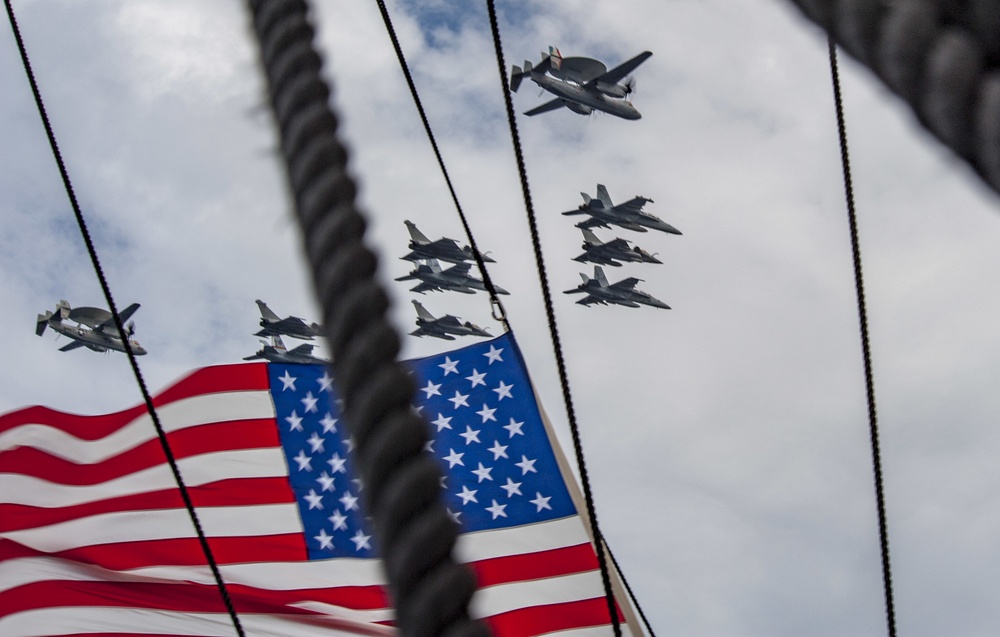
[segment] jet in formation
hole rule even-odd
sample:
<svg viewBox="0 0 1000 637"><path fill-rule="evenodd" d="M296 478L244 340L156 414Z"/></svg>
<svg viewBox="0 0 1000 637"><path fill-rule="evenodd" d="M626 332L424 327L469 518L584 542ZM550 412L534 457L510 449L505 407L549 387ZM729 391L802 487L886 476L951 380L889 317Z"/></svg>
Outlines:
<svg viewBox="0 0 1000 637"><path fill-rule="evenodd" d="M642 196L637 196L626 202L616 205L612 201L604 185L597 184L597 195L594 199L585 193L581 192L584 202L578 209L561 213L565 215L589 215L590 218L575 225L580 228L588 228L599 227L609 228L613 225L639 232L645 232L649 229L659 230L667 233L681 235L679 230L655 216L642 210L643 206L647 203L652 203L652 200Z"/></svg>
<svg viewBox="0 0 1000 637"><path fill-rule="evenodd" d="M411 291L422 293L429 291L454 291L473 295L477 290L482 291L486 290L484 283L470 274L471 263L460 263L443 270L436 259L427 259L423 264L419 264L410 274L395 279L396 281L419 280L419 284L412 288ZM498 294L509 294L507 291L498 286L494 286Z"/></svg>
<svg viewBox="0 0 1000 637"><path fill-rule="evenodd" d="M601 242L594 233L586 228L581 228L584 238L583 248L585 252L572 260L580 262L587 262L618 267L623 265L618 261L663 264L656 257L637 246L630 246L628 241L619 238L606 242Z"/></svg>
<svg viewBox="0 0 1000 637"><path fill-rule="evenodd" d="M447 340L455 340L455 336L467 336L488 337L492 336L488 331L468 321L464 322L452 315L447 314L439 318L434 317L430 312L426 310L420 302L412 299L417 315L417 329L409 334L420 337L429 336Z"/></svg>
<svg viewBox="0 0 1000 637"><path fill-rule="evenodd" d="M125 346L115 324L113 316L109 311L100 308L90 307L71 308L68 302L61 300L56 306L55 312L47 311L37 317L36 334L41 336L47 327L72 339L71 343L61 347L59 351L69 351L82 347L86 347L94 351L103 352L110 350L125 352ZM134 333L134 322L128 322L125 327L128 344L134 355L143 355L148 352L135 340L131 338ZM122 311L119 316L123 324L140 308L139 303L133 303ZM73 321L75 325L65 321Z"/></svg>
<svg viewBox="0 0 1000 637"><path fill-rule="evenodd" d="M323 335L323 327L316 323L307 324L303 319L293 316L279 318L262 300L256 300L261 316L260 324L263 329L254 334L260 337L282 336L282 335L304 340L312 340L316 337Z"/></svg>
<svg viewBox="0 0 1000 637"><path fill-rule="evenodd" d="M404 221L411 238L409 245L411 252L400 258L404 260L415 261L434 259L455 264L466 262L474 262L475 258L472 248L468 246L460 246L456 240L445 238L432 241L421 232L413 222ZM484 262L495 263L495 261L486 254L481 255Z"/></svg>
<svg viewBox="0 0 1000 637"><path fill-rule="evenodd" d="M632 277L627 278L610 285L600 265L594 265L594 278L590 278L586 274L580 273L583 283L575 289L564 291L565 294L585 293L587 295L576 303L588 306L594 304L615 304L630 307L637 307L641 304L669 310L669 306L645 292L635 289L635 284L642 280Z"/></svg>
<svg viewBox="0 0 1000 637"><path fill-rule="evenodd" d="M529 61L524 61L524 68L513 66L510 88L513 93L517 91L523 79L527 77L545 90L558 97L524 113L527 117L565 107L578 114L589 115L596 109L629 120L640 120L641 114L627 99L634 89L634 80L625 77L652 55L648 50L609 71L603 63L590 58L578 57L562 58L557 49L550 48L550 54L543 54L540 64L533 67Z"/></svg>
<svg viewBox="0 0 1000 637"><path fill-rule="evenodd" d="M312 355L313 344L302 344L289 351L285 346L280 336L273 335L270 344L262 340L262 348L253 355L243 358L243 360L265 360L272 363L299 364L326 364L330 361Z"/></svg>

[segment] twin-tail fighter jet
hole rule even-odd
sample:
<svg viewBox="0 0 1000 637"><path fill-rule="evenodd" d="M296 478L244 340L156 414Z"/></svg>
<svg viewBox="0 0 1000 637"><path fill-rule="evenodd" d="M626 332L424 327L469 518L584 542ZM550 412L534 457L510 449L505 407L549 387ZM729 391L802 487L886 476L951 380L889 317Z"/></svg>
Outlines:
<svg viewBox="0 0 1000 637"><path fill-rule="evenodd" d="M585 252L572 260L585 263L587 262L618 267L623 264L618 261L663 264L656 257L637 246L630 246L628 241L617 237L611 241L605 242L600 241L595 234L586 228L581 228L584 238L583 248Z"/></svg>
<svg viewBox="0 0 1000 637"><path fill-rule="evenodd" d="M482 291L486 290L484 282L470 275L471 263L460 263L443 270L436 259L427 259L424 264L420 264L408 275L396 278L395 281L420 280L419 284L412 288L411 291L422 293L429 291L454 291L467 294L474 294L477 290ZM505 290L498 286L494 286L498 294L510 294Z"/></svg>
<svg viewBox="0 0 1000 637"><path fill-rule="evenodd" d="M420 302L412 299L417 315L417 329L409 334L420 337L429 336L447 340L455 340L455 336L467 336L488 337L492 336L488 331L468 321L464 322L452 315L447 314L439 318L434 317L430 312L426 310Z"/></svg>
<svg viewBox="0 0 1000 637"><path fill-rule="evenodd" d="M615 304L630 307L637 307L641 304L664 309L670 309L669 306L645 292L635 289L635 284L642 280L632 277L627 278L610 285L600 265L595 265L593 279L582 273L580 275L583 280L583 284L572 290L566 290L565 294L583 293L587 295L576 303L588 306L594 304Z"/></svg>
<svg viewBox="0 0 1000 637"><path fill-rule="evenodd" d="M645 232L649 229L659 230L671 234L682 234L679 230L655 216L642 210L643 206L647 203L652 203L651 199L641 196L637 196L626 202L616 205L612 201L605 186L598 183L597 188L597 195L594 199L585 193L581 192L584 202L575 210L563 212L562 215L588 215L592 217L575 225L580 228L588 228L599 227L609 228L613 225L639 232Z"/></svg>
<svg viewBox="0 0 1000 637"><path fill-rule="evenodd" d="M254 334L260 337L280 336L282 335L304 340L312 340L316 337L323 335L323 327L316 323L307 324L303 319L294 316L290 316L282 319L277 315L261 300L256 300L261 316L260 324L263 329Z"/></svg>
<svg viewBox="0 0 1000 637"><path fill-rule="evenodd" d="M562 58L557 49L550 48L550 54L543 54L540 64L533 67L529 61L524 61L524 68L513 66L510 88L513 93L517 91L523 78L527 77L545 90L558 97L526 112L527 117L565 107L578 114L589 115L596 109L629 120L640 120L641 114L628 100L628 96L633 92L635 84L632 78L625 79L630 73L652 55L648 50L607 72L605 64L591 58L579 57Z"/></svg>
<svg viewBox="0 0 1000 637"><path fill-rule="evenodd" d="M272 363L299 364L326 364L330 361L312 355L313 344L302 344L288 351L279 335L273 335L269 344L265 341L261 341L263 345L261 349L253 355L243 358L243 360L265 360Z"/></svg>
<svg viewBox="0 0 1000 637"><path fill-rule="evenodd" d="M400 258L404 260L415 261L430 259L436 259L454 264L476 261L471 246L460 246L456 240L445 238L432 241L421 232L413 222L404 221L411 238L409 245L411 252ZM486 254L481 255L484 262L495 263L495 261Z"/></svg>
<svg viewBox="0 0 1000 637"><path fill-rule="evenodd" d="M61 300L56 306L55 312L47 311L37 317L36 334L41 336L47 327L72 339L71 343L61 347L59 351L69 351L82 347L86 347L94 351L103 352L110 350L125 352L125 346L115 324L113 316L109 311L100 308L90 307L71 308L68 302ZM129 322L124 326L130 349L134 355L143 355L148 352L135 340L130 337L134 334L134 322ZM138 303L133 303L118 314L123 324L141 307ZM73 321L77 325L73 325L65 321Z"/></svg>

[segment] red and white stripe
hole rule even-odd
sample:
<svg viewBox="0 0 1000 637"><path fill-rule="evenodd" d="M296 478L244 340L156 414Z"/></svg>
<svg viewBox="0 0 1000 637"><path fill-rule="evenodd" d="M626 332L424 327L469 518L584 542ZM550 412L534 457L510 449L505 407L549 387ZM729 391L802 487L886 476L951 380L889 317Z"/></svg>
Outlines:
<svg viewBox="0 0 1000 637"><path fill-rule="evenodd" d="M109 636L113 635L229 637L235 634L144 407L102 416L79 416L33 407L0 417L0 634L4 637ZM276 429L265 363L202 368L156 397L157 410L242 623L252 637L379 635L394 633L380 563L370 559L306 560L305 538ZM578 516L516 528L461 535L457 554L474 567L481 585L471 609L502 637L523 637L559 632L575 637L610 634L607 608L594 554Z"/></svg>

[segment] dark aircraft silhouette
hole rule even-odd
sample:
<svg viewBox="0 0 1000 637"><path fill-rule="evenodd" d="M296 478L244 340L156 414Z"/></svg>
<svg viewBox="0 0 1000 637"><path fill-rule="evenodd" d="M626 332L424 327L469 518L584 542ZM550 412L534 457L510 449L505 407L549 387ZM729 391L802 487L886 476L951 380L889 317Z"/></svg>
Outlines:
<svg viewBox="0 0 1000 637"><path fill-rule="evenodd" d="M641 280L633 277L627 278L613 284L609 284L600 265L594 267L594 278L590 278L581 272L583 283L575 289L565 291L564 294L585 293L586 297L576 302L583 305L602 304L615 304L630 307L638 307L642 304L664 309L671 309L669 306L645 292L635 289L635 285Z"/></svg>
<svg viewBox="0 0 1000 637"><path fill-rule="evenodd" d="M400 258L405 260L416 261L430 259L436 259L455 264L475 261L474 254L470 246L461 246L453 239L443 238L433 241L426 237L410 220L404 221L411 238L409 245L411 252ZM485 253L481 255L484 262L494 263L496 262Z"/></svg>
<svg viewBox="0 0 1000 637"><path fill-rule="evenodd" d="M584 238L583 248L585 252L572 260L580 262L587 262L618 267L622 265L619 261L632 262L643 262L657 264L663 263L654 256L636 246L630 247L628 241L618 238L608 242L601 242L594 233L586 228L581 228Z"/></svg>
<svg viewBox="0 0 1000 637"><path fill-rule="evenodd" d="M287 350L280 336L271 336L272 344L262 341L263 347L253 355L243 358L243 360L266 360L273 363L314 364L326 364L330 361L311 355L314 345L310 344L303 344L296 347L291 350Z"/></svg>
<svg viewBox="0 0 1000 637"><path fill-rule="evenodd" d="M254 335L262 337L279 336L283 335L304 340L312 340L316 337L323 335L323 327L315 323L308 324L302 319L294 316L290 316L283 319L278 317L262 300L255 300L260 309L261 317L260 324L263 329Z"/></svg>
<svg viewBox="0 0 1000 637"><path fill-rule="evenodd" d="M658 230L672 234L682 234L679 230L655 216L642 210L643 206L647 203L652 203L652 200L641 196L637 196L627 202L617 205L613 204L604 185L597 184L597 198L592 198L585 193L581 192L584 202L578 209L561 213L565 215L589 215L591 218L575 225L581 228L603 227L609 228L613 225L639 232L647 232L647 228Z"/></svg>
<svg viewBox="0 0 1000 637"><path fill-rule="evenodd" d="M445 270L441 269L440 265L435 259L427 259L424 264L420 264L408 275L396 278L395 281L414 280L420 280L419 284L412 288L411 291L422 293L429 291L454 291L472 295L478 290L486 290L483 282L469 274L471 263L462 263L454 265ZM494 286L498 294L509 294L507 291L498 286Z"/></svg>
<svg viewBox="0 0 1000 637"><path fill-rule="evenodd" d="M491 337L488 331L468 321L464 322L452 315L447 314L439 318L435 317L423 307L420 302L412 299L417 315L416 321L418 328L409 334L420 337L429 336L449 340L455 340L455 336L464 336Z"/></svg>

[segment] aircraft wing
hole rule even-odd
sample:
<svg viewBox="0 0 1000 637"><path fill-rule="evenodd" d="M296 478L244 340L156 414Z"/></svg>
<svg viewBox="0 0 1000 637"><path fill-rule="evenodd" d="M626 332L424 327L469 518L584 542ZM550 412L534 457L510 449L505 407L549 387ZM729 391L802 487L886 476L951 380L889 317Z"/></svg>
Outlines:
<svg viewBox="0 0 1000 637"><path fill-rule="evenodd" d="M625 251L630 249L627 241L621 238L616 238L612 240L605 243L604 245L610 249L614 249L621 250Z"/></svg>
<svg viewBox="0 0 1000 637"><path fill-rule="evenodd" d="M309 355L312 351L314 346L311 344L302 344L292 349L287 352L289 354Z"/></svg>
<svg viewBox="0 0 1000 637"><path fill-rule="evenodd" d="M635 285L641 280L634 277L629 277L613 284L608 287L621 290L630 290L634 289Z"/></svg>
<svg viewBox="0 0 1000 637"><path fill-rule="evenodd" d="M594 227L610 228L611 226L607 224L607 223L596 218L593 217L589 219L579 223L575 224L576 227L583 229L596 228Z"/></svg>
<svg viewBox="0 0 1000 637"><path fill-rule="evenodd" d="M139 308L141 304L133 303L119 313L119 316L123 327L129 319ZM110 316L109 318L95 327L95 331L101 332L107 330L115 330L115 325L113 316Z"/></svg>
<svg viewBox="0 0 1000 637"><path fill-rule="evenodd" d="M532 116L558 109L565 106L565 104L562 98L557 98L523 113L527 116Z"/></svg>
<svg viewBox="0 0 1000 637"><path fill-rule="evenodd" d="M653 54L649 51L645 51L589 82L588 85L601 81L613 84L617 83L623 79Z"/></svg>
<svg viewBox="0 0 1000 637"><path fill-rule="evenodd" d="M443 289L438 285L426 282L422 282L412 288L411 287L411 291L419 293L423 293L429 291L438 291Z"/></svg>
<svg viewBox="0 0 1000 637"><path fill-rule="evenodd" d="M641 211L645 204L651 200L641 196L637 196L630 200L622 203L615 206L616 209L629 212L637 212Z"/></svg>
<svg viewBox="0 0 1000 637"><path fill-rule="evenodd" d="M455 240L447 238L441 238L430 243L425 247L434 248L438 248L446 250L453 249L461 250L461 248Z"/></svg>
<svg viewBox="0 0 1000 637"><path fill-rule="evenodd" d="M606 302L596 297L588 295L582 299L579 300L575 303L583 305L588 306L592 304L606 304Z"/></svg>
<svg viewBox="0 0 1000 637"><path fill-rule="evenodd" d="M451 267L444 271L444 274L449 275L468 275L470 271L471 265L470 263L459 263Z"/></svg>
<svg viewBox="0 0 1000 637"><path fill-rule="evenodd" d="M59 351L65 352L77 349L86 345L84 342L75 340L70 343L60 348L59 347Z"/></svg>

